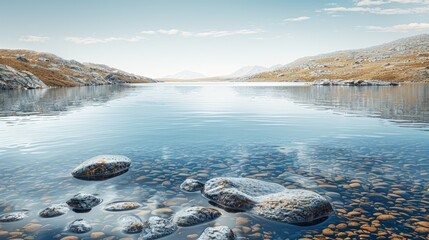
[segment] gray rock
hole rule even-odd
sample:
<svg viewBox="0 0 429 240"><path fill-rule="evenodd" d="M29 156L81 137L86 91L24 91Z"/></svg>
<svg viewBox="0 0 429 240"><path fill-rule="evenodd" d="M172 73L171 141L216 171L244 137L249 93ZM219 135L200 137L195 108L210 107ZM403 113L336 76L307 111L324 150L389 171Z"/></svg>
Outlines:
<svg viewBox="0 0 429 240"><path fill-rule="evenodd" d="M36 60L43 62L49 62L50 60L48 58L42 57L40 57Z"/></svg>
<svg viewBox="0 0 429 240"><path fill-rule="evenodd" d="M0 222L13 222L21 220L27 217L29 213L30 212L26 210L22 210L20 211L16 211L3 214L0 215Z"/></svg>
<svg viewBox="0 0 429 240"><path fill-rule="evenodd" d="M75 212L85 212L89 211L94 207L98 205L102 202L102 199L94 195L83 193L79 193L69 200L68 199L67 204L71 207L72 207Z"/></svg>
<svg viewBox="0 0 429 240"><path fill-rule="evenodd" d="M231 229L229 227L225 226L220 226L216 227L210 227L206 228L202 234L198 239L199 240L233 240L235 239L235 235Z"/></svg>
<svg viewBox="0 0 429 240"><path fill-rule="evenodd" d="M141 204L140 204L136 202L118 201L120 202L113 202L106 205L104 209L107 211L124 211L136 209L141 207Z"/></svg>
<svg viewBox="0 0 429 240"><path fill-rule="evenodd" d="M4 65L0 64L0 89L29 89L46 88L47 86L38 78L31 73L26 71L19 71L11 67Z"/></svg>
<svg viewBox="0 0 429 240"><path fill-rule="evenodd" d="M250 213L267 219L285 223L300 225L310 225L321 222L327 218L333 210L332 206L325 198L314 192L303 190L287 189L281 185L248 178L228 178L215 178L207 181L202 193L205 197L222 207L228 209L242 211L246 211Z"/></svg>
<svg viewBox="0 0 429 240"><path fill-rule="evenodd" d="M197 180L193 179L186 179L180 186L181 189L188 192L194 192L199 191L204 187L204 183L201 182Z"/></svg>
<svg viewBox="0 0 429 240"><path fill-rule="evenodd" d="M65 204L54 204L41 211L39 214L40 217L46 218L50 218L60 216L67 213L69 211L69 207Z"/></svg>
<svg viewBox="0 0 429 240"><path fill-rule="evenodd" d="M193 207L191 207L176 213L173 218L173 222L177 224L179 226L192 226L208 222L213 220L221 216L221 212L213 208L209 208L197 206Z"/></svg>
<svg viewBox="0 0 429 240"><path fill-rule="evenodd" d="M82 219L78 219L72 222L68 225L68 229L70 232L77 233L85 233L91 231L92 229L91 225L89 223Z"/></svg>
<svg viewBox="0 0 429 240"><path fill-rule="evenodd" d="M400 84L393 82L382 81L374 80L347 80L335 79L337 80L329 79L320 79L322 80L317 80L312 83L312 85L325 86L397 86Z"/></svg>
<svg viewBox="0 0 429 240"><path fill-rule="evenodd" d="M100 155L87 160L82 163L73 170L72 173L73 176L79 179L86 180L103 180L117 176L122 174L128 171L131 164L131 160L128 157L119 155Z"/></svg>
<svg viewBox="0 0 429 240"><path fill-rule="evenodd" d="M15 59L22 62L29 62L28 59L27 59L24 57L20 56Z"/></svg>
<svg viewBox="0 0 429 240"><path fill-rule="evenodd" d="M120 218L119 222L123 232L129 234L139 233L142 232L143 226L143 224L140 218L136 216L124 216Z"/></svg>
<svg viewBox="0 0 429 240"><path fill-rule="evenodd" d="M166 219L155 216L154 217L150 217L148 220L143 223L142 235L139 238L139 240L148 240L157 239L162 237L167 236L173 233L177 230L177 225L171 221Z"/></svg>

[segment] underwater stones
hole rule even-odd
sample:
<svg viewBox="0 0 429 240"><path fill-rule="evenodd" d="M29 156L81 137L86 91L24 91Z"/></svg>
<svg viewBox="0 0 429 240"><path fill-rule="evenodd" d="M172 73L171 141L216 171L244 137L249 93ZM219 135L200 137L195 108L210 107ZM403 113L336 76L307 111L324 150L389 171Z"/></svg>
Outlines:
<svg viewBox="0 0 429 240"><path fill-rule="evenodd" d="M177 224L179 226L192 226L211 221L221 216L221 213L217 210L213 208L209 208L197 206L193 207L191 207L181 211L177 212L173 218L173 222Z"/></svg>
<svg viewBox="0 0 429 240"><path fill-rule="evenodd" d="M13 222L21 220L28 216L29 212L30 211L24 210L20 210L22 211L16 211L3 214L0 215L0 222Z"/></svg>
<svg viewBox="0 0 429 240"><path fill-rule="evenodd" d="M70 232L77 233L86 233L92 230L92 228L90 224L84 220L82 219L79 219L75 220L68 225L68 229Z"/></svg>
<svg viewBox="0 0 429 240"><path fill-rule="evenodd" d="M206 228L202 234L198 239L199 240L233 240L235 239L235 235L234 233L229 227L225 226L220 226L216 227L210 227Z"/></svg>
<svg viewBox="0 0 429 240"><path fill-rule="evenodd" d="M200 181L193 179L186 179L180 186L181 189L188 192L191 192L202 191L200 190L204 187L204 183L200 182Z"/></svg>
<svg viewBox="0 0 429 240"><path fill-rule="evenodd" d="M101 155L89 159L85 161L78 166L72 171L72 175L76 178L84 180L103 180L111 178L122 174L128 171L131 164L131 160L128 157L119 155Z"/></svg>
<svg viewBox="0 0 429 240"><path fill-rule="evenodd" d="M69 200L68 199L67 204L71 207L72 207L75 212L87 212L91 210L94 207L98 205L102 202L102 199L94 195L90 194L83 193L79 193Z"/></svg>
<svg viewBox="0 0 429 240"><path fill-rule="evenodd" d="M253 179L243 178L228 178L215 178L207 181L203 190L202 194L211 201L218 205L227 209L246 211L255 215L271 220L286 223L300 225L311 225L325 220L333 210L331 205L328 200L316 193L311 191L295 189L287 189L280 185Z"/></svg>
<svg viewBox="0 0 429 240"><path fill-rule="evenodd" d="M105 206L104 210L109 211L124 211L133 210L141 207L141 204L140 204L136 202L118 201L120 202L114 202L110 203Z"/></svg>
<svg viewBox="0 0 429 240"><path fill-rule="evenodd" d="M67 213L69 211L69 207L65 204L54 204L46 208L39 213L39 216L45 218L50 218L60 216Z"/></svg>
<svg viewBox="0 0 429 240"><path fill-rule="evenodd" d="M143 224L139 217L135 216L122 216L119 221L121 228L124 233L132 234L141 232L143 228Z"/></svg>
<svg viewBox="0 0 429 240"><path fill-rule="evenodd" d="M177 228L177 225L171 221L166 219L155 216L154 217L150 217L148 220L143 223L143 227L141 237L140 235L139 240L148 240L157 239L171 234L175 232Z"/></svg>

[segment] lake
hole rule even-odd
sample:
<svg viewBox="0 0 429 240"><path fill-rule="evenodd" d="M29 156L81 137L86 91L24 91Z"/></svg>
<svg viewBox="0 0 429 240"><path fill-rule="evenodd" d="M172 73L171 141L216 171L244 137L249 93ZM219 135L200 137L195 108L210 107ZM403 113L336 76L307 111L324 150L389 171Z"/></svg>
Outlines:
<svg viewBox="0 0 429 240"><path fill-rule="evenodd" d="M195 239L207 226L226 225L233 229L241 239L309 239L326 236L331 238L404 239L429 239L429 84L412 84L395 87L323 87L294 83L159 83L122 86L101 86L0 92L0 214L17 210L30 210L29 217L17 222L0 223L0 238L45 239L59 239L69 236L104 239L137 238L118 229L118 219L124 215L135 215L144 220L154 215L167 218L189 206L211 206L209 202L198 193L185 193L178 187L187 177L204 181L221 176L253 178L281 184L286 187L311 190L329 199L336 211L326 220L313 226L298 226L273 222L242 212L230 212L219 209L223 215L214 221L191 227L181 227L166 239ZM71 177L71 171L84 160L102 154L118 154L127 156L133 161L130 170L123 175L103 181L84 181ZM86 213L71 212L59 217L46 219L38 217L38 212L51 204L63 203L79 192L96 194L104 200L101 205ZM127 212L107 212L101 207L111 201L135 201L143 204L141 208ZM87 220L94 229L89 233L77 235L66 230L67 223L79 218Z"/></svg>

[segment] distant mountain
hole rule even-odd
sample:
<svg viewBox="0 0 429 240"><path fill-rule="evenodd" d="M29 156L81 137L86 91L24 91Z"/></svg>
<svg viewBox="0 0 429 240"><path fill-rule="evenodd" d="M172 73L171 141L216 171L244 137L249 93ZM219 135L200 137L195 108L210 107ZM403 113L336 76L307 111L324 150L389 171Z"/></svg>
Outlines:
<svg viewBox="0 0 429 240"><path fill-rule="evenodd" d="M274 66L267 68L268 67L258 66L249 66L243 67L239 69L233 73L226 76L223 77L230 78L237 78L248 77L259 74L264 72L273 71L278 69L282 67L282 65L274 65Z"/></svg>
<svg viewBox="0 0 429 240"><path fill-rule="evenodd" d="M377 46L363 49L342 51L299 59L277 70L265 72L249 77L249 81L305 81L307 82L324 79L347 80L376 80L400 82L429 82L429 35L425 34L401 39L392 42Z"/></svg>
<svg viewBox="0 0 429 240"><path fill-rule="evenodd" d="M208 77L200 73L189 71L186 70L175 74L166 76L161 79L170 79L187 80L198 79L202 78L206 78Z"/></svg>
<svg viewBox="0 0 429 240"><path fill-rule="evenodd" d="M86 85L100 85L130 83L143 83L154 82L154 80L149 78L132 74L104 65L88 63L81 63L74 60L67 60L51 54L25 50L12 50L0 49L0 89L33 89L53 87L81 86Z"/></svg>

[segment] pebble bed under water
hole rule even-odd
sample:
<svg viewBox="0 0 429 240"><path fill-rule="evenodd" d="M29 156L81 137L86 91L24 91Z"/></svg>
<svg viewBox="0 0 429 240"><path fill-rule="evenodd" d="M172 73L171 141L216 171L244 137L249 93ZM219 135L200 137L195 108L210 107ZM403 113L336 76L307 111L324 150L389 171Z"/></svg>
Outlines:
<svg viewBox="0 0 429 240"><path fill-rule="evenodd" d="M33 146L23 138L34 139L44 134L37 132L20 135L15 139L8 139L13 143L0 145L1 165L0 192L0 214L20 210L29 210L28 216L21 221L0 223L0 239L137 239L140 234L125 234L120 227L120 218L131 215L146 221L151 215L167 218L184 209L194 206L212 207L217 209L223 214L211 222L189 227L178 227L177 231L164 239L197 239L208 226L229 226L239 239L429 239L429 132L417 128L404 128L399 125L383 122L366 122L364 126L356 124L368 118L363 116L345 118L356 127L352 132L334 128L335 124L343 125L344 115L320 109L321 101L316 108L303 105L303 89L290 90L296 95L297 106L314 113L313 121L338 120L319 132L307 133L308 124L297 125L300 115L288 125L269 126L252 123L246 136L239 130L230 133L229 124L233 124L237 117L225 120L228 124L211 123L205 139L199 136L205 131L192 132L188 125L174 125L168 133L158 129L153 131L162 135L155 141L145 140L145 136L150 135L139 128L138 119L124 120L117 124L128 124L128 127L112 132L110 123L100 129L112 134L102 139L78 139L79 133L70 133L68 143L61 131L48 132L53 139L60 139L65 142L56 145L42 137L37 146ZM180 184L189 178L205 181L220 176L252 178L280 184L291 189L307 189L322 195L332 203L334 211L327 220L313 226L298 226L269 221L244 212L227 211L211 204L199 192L189 193L180 189ZM165 111L170 111L171 117L178 113L171 112L174 100L190 94L179 88L171 100L164 101L157 94L160 89L142 93L138 87L122 99L101 103L103 112L94 114L114 123L108 117L126 111L146 112L149 117L145 121L162 118ZM133 160L129 171L121 175L102 181L87 181L74 178L70 173L81 162L97 154L123 154ZM50 205L64 203L80 192L95 194L104 200L90 211L81 213L72 211L56 218L40 218L39 212ZM67 114L85 117L85 121L75 126L58 116L46 118L38 115L19 126L12 123L10 118L0 119L0 134L22 128L36 129L43 121L50 123L55 127L69 127L75 132L90 121L99 119L79 110L72 110ZM253 91L264 99L255 101L265 106L267 100L284 101L277 96L285 90L266 86L244 91L229 101L251 100L249 92ZM105 211L106 204L118 201L130 201L142 204L139 208L124 212ZM84 219L92 226L91 232L79 234L70 232L66 227L76 219ZM258 116L281 113L285 116L294 111L276 107L257 112ZM194 142L173 139L183 134L190 134L200 134ZM205 87L194 87L191 93L198 100L199 94ZM371 123L377 131L362 133ZM251 127L266 131L266 135L251 131ZM203 105L192 106L192 111L202 111ZM226 115L223 104L215 111ZM155 112L147 112L155 104L159 109ZM301 128L305 135L300 135L296 128ZM128 103L133 104L129 109L123 109ZM279 117L271 116L276 122L280 122ZM329 131L340 131L332 136ZM211 119L193 119L198 122ZM33 148L34 154L25 154ZM230 140L223 142L221 135ZM42 147L50 142L54 146ZM172 90L166 87L165 94ZM179 113L184 109L174 108ZM142 134L136 138L136 131ZM68 154L75 151L75 157ZM284 138L278 136L280 130Z"/></svg>

